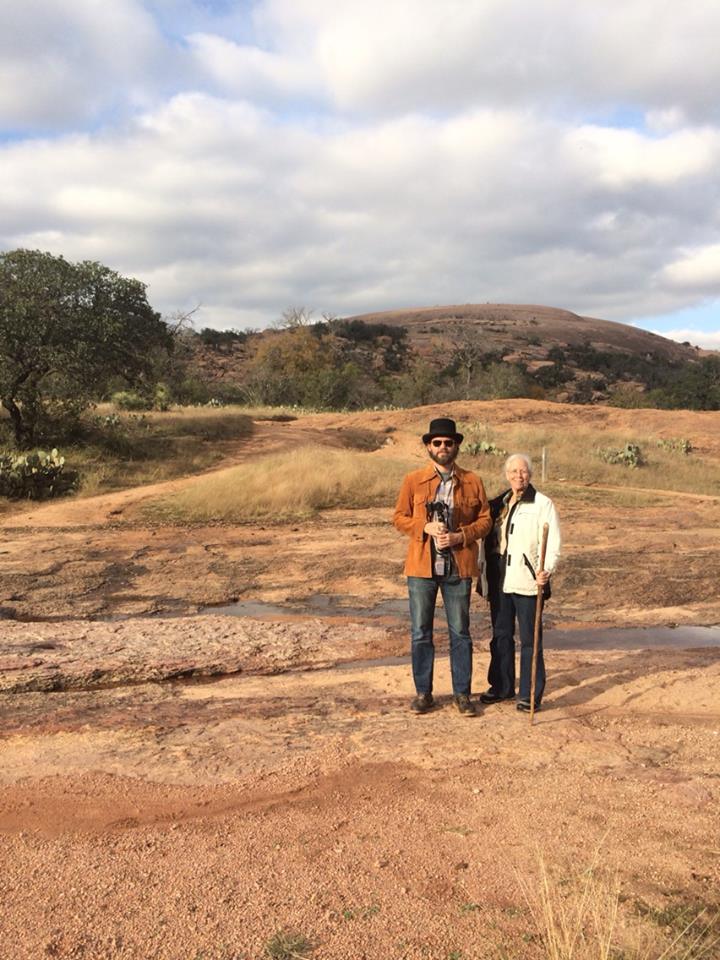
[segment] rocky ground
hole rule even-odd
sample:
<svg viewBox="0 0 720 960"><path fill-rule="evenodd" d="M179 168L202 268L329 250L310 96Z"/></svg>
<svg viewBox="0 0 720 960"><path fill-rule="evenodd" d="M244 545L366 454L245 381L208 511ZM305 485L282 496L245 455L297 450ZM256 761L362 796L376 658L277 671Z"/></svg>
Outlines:
<svg viewBox="0 0 720 960"><path fill-rule="evenodd" d="M292 530L294 550L288 550L285 528L149 528L136 509L148 489L6 513L0 561L4 619L0 625L0 845L0 931L7 960L42 957L235 960L277 957L533 960L548 955L533 908L544 868L557 903L573 906L594 863L594 899L608 926L603 896L619 895L616 957L711 958L720 954L712 929L720 901L720 647L683 641L661 648L648 641L615 650L551 643L569 627L719 623L718 503L713 497L653 498L608 518L601 499L576 499L563 512L567 557L548 610L548 693L533 726L508 703L486 708L475 720L457 715L450 700L445 638L441 636L437 675L438 709L422 718L407 712L411 689L404 618L397 604L381 617L369 616L376 600L401 601L403 541L374 511L342 511ZM196 612L200 607L237 598L289 606L250 618ZM476 689L482 689L488 660L486 614L476 599ZM341 599L328 617L302 605L318 593ZM327 545L352 546L353 564L339 562ZM319 418L302 430L335 429L333 418ZM310 568L323 588L307 582Z"/></svg>

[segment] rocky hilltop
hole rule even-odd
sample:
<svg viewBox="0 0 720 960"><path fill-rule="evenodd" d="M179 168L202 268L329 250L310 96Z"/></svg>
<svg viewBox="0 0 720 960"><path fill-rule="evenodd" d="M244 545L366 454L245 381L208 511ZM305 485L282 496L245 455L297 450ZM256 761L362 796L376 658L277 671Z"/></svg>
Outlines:
<svg viewBox="0 0 720 960"><path fill-rule="evenodd" d="M490 304L490 303L430 307L369 313L350 318L368 324L385 324L407 328L413 349L431 359L439 351L445 352L470 331L482 336L487 351L505 352L505 361L520 359L530 364L548 363L548 352L553 348L591 347L595 350L662 358L681 362L698 357L698 349L687 344L681 344L651 332L626 324L578 315L567 310L535 305Z"/></svg>
<svg viewBox="0 0 720 960"><path fill-rule="evenodd" d="M516 305L487 303L429 307L368 313L341 319L329 319L287 329L217 335L226 338L213 344L212 337L195 344L195 364L207 380L236 384L242 390L252 379L257 356L267 357L269 345L302 329L311 331L328 348L338 366L349 363L383 383L383 390L398 387L398 397L390 398L401 405L427 401L421 390L414 397L407 378L431 380L452 399L512 396L531 396L578 402L599 402L621 394L627 400L651 391L661 391L689 375L711 353L626 324L576 314L571 311L537 305ZM658 405L695 406L686 402L675 403L657 396Z"/></svg>

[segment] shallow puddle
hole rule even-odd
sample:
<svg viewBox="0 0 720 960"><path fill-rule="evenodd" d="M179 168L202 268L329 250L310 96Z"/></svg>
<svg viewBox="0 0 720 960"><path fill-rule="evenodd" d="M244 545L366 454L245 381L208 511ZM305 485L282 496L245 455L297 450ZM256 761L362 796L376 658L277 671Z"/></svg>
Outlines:
<svg viewBox="0 0 720 960"><path fill-rule="evenodd" d="M684 649L688 648L720 646L720 625L710 626L672 626L651 627L560 629L546 628L544 632L544 645L546 649L638 649L657 647ZM298 618L312 616L338 617L362 620L382 620L398 626L408 626L408 599L387 599L370 606L351 605L356 598L320 594L309 598L301 604L274 604L256 600L240 601L227 605L203 608L198 612L207 615L237 616L261 619ZM471 616L472 628L477 636L489 632L489 615L472 611ZM440 607L436 613L436 622L442 630L444 623L444 612Z"/></svg>
<svg viewBox="0 0 720 960"><path fill-rule="evenodd" d="M311 597L299 604L275 604L257 600L238 601L228 605L203 607L197 612L201 614L242 616L260 619L274 619L291 616L319 616L340 617L356 619L373 619L389 617L405 617L409 611L407 598L383 600L373 605L360 607L350 603L358 598L319 594Z"/></svg>
<svg viewBox="0 0 720 960"><path fill-rule="evenodd" d="M660 647L682 649L720 646L720 626L680 626L674 627L618 628L611 628L547 630L544 634L544 645L546 649L602 649L627 650Z"/></svg>

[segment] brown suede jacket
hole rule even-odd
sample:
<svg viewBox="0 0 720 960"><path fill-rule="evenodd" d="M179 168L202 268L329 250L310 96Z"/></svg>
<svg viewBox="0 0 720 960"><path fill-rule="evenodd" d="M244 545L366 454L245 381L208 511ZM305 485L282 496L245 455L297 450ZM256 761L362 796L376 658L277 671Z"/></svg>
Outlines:
<svg viewBox="0 0 720 960"><path fill-rule="evenodd" d="M393 517L394 527L411 537L404 569L405 576L432 577L431 537L423 531L427 521L426 505L434 500L440 481L435 466L431 464L404 477ZM455 465L453 504L454 530L463 534L463 544L452 549L459 576L464 577L475 577L479 575L478 564L478 540L483 538L491 531L493 524L487 499L482 481L476 474Z"/></svg>

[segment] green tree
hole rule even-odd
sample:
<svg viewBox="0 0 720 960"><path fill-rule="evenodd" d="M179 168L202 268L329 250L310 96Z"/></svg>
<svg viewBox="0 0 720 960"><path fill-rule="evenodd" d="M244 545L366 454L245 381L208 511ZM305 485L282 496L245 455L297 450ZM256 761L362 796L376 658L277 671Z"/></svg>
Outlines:
<svg viewBox="0 0 720 960"><path fill-rule="evenodd" d="M97 262L71 263L62 257L38 251L20 249L0 254L0 400L10 416L18 446L32 446L44 425L78 417L112 377L120 377L128 385L136 385L151 373L151 357L156 348L169 349L172 342L166 325L147 302L144 283L126 278Z"/></svg>
<svg viewBox="0 0 720 960"><path fill-rule="evenodd" d="M696 410L720 410L720 356L703 357L696 363L688 364L667 387L654 390L650 394L660 407L681 408Z"/></svg>
<svg viewBox="0 0 720 960"><path fill-rule="evenodd" d="M532 396L532 385L524 370L515 364L506 362L495 362L484 369L476 380L474 387L476 397L484 399L505 399Z"/></svg>
<svg viewBox="0 0 720 960"><path fill-rule="evenodd" d="M271 333L261 343L254 358L248 366L248 378L244 387L249 402L275 405L296 404L324 409L339 409L353 404L355 391L360 379L360 372L355 364L346 361L339 355L332 338L316 336L312 329L307 327L298 327Z"/></svg>
<svg viewBox="0 0 720 960"><path fill-rule="evenodd" d="M424 359L417 359L409 371L404 373L394 381L393 402L402 407L410 407L428 404L452 398L446 386L442 381L442 375Z"/></svg>

